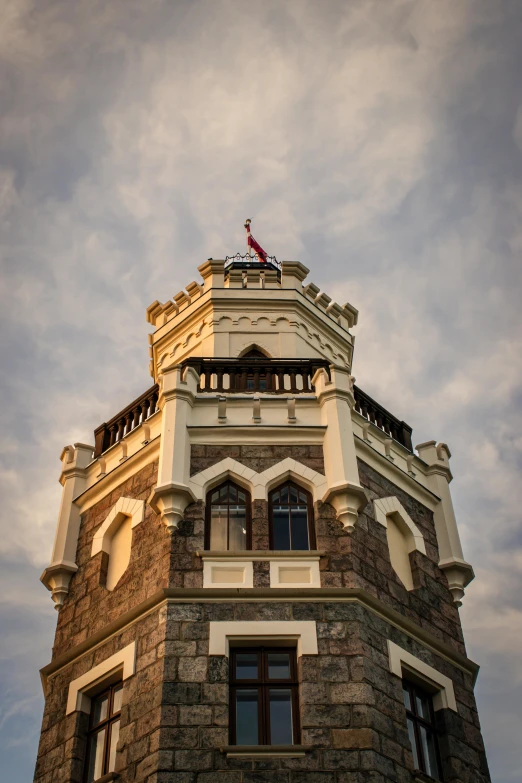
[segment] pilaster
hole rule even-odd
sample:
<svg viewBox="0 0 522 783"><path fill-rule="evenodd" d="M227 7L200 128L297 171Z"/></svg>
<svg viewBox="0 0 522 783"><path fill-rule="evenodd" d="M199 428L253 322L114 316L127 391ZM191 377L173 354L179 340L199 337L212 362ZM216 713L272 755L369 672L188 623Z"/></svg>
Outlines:
<svg viewBox="0 0 522 783"><path fill-rule="evenodd" d="M63 487L61 502L57 526L51 561L50 565L45 569L41 577L41 582L51 591L56 610L60 609L69 590L69 586L72 575L77 571L76 558L76 552L81 519L79 510L73 500L84 491L86 484L86 469L92 460L94 447L76 442L73 446L65 446L60 457L62 464L62 471L59 480Z"/></svg>
<svg viewBox="0 0 522 783"><path fill-rule="evenodd" d="M160 515L169 532L173 532L182 518L187 505L195 500L194 496L188 485L190 473L190 444L187 426L190 422L191 412L195 399L199 377L193 368L186 368L182 378L182 367L178 365L165 369L160 376L160 392L158 404L162 412L162 428L158 475L158 482L149 500L150 504L154 511Z"/></svg>
<svg viewBox="0 0 522 783"><path fill-rule="evenodd" d="M366 493L360 485L351 415L351 411L355 403L353 392L353 379L348 370L331 366L331 381L325 370L321 369L316 372L312 380L315 387L323 422L326 426L324 442L324 459L328 489L322 500L331 504L335 509L337 518L350 533L354 528L360 511L367 503Z"/></svg>
<svg viewBox="0 0 522 783"><path fill-rule="evenodd" d="M416 446L419 456L428 466L426 474L430 488L440 499L440 503L435 507L434 518L440 557L439 566L446 574L454 602L457 606L461 606L465 587L473 580L474 574L472 566L464 560L463 553L453 506L449 485L453 477L449 465L451 454L448 446L444 443L437 444L433 441L429 441Z"/></svg>

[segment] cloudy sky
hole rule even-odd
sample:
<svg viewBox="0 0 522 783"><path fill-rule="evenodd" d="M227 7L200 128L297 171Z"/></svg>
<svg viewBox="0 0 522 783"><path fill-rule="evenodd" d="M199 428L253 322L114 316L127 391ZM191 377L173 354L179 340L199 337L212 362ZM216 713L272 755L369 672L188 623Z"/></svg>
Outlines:
<svg viewBox="0 0 522 783"><path fill-rule="evenodd" d="M222 257L244 247L243 220L249 215L257 240L280 259L299 259L311 269L311 279L339 302L349 301L359 309L354 370L359 385L414 428L414 441L447 440L453 454L453 494L466 556L477 572L461 610L470 656L482 665L476 691L494 783L521 781L522 649L521 409L522 91L522 5L519 0L262 0L146 0L4 0L0 36L0 166L1 328L0 599L0 752L5 781L24 783L32 778L43 704L38 669L49 661L56 615L39 575L49 560L60 497L58 456L65 443L92 442L92 430L149 386L145 307L156 299L165 301L197 276L196 267L208 257Z"/></svg>

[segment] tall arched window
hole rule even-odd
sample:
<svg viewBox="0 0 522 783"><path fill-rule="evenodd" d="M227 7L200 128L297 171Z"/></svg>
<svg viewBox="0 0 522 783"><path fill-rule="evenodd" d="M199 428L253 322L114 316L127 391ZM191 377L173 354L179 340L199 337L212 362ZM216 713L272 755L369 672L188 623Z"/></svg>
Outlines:
<svg viewBox="0 0 522 783"><path fill-rule="evenodd" d="M270 545L272 550L306 550L315 549L315 537L312 499L310 493L289 480L272 491L269 496L270 538Z"/></svg>
<svg viewBox="0 0 522 783"><path fill-rule="evenodd" d="M231 481L227 481L213 489L207 494L206 517L206 537L205 544L206 548L215 551L230 550L234 551L251 549L250 494L245 490Z"/></svg>

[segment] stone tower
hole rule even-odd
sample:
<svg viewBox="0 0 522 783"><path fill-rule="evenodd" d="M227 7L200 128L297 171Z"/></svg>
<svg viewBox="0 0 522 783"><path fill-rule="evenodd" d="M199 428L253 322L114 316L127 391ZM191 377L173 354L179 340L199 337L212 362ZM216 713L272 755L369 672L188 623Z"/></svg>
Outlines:
<svg viewBox="0 0 522 783"><path fill-rule="evenodd" d="M52 661L41 671L46 700L35 778L36 783L328 783L410 783L435 780L481 783L490 781L473 693L478 666L466 656L458 609L473 572L463 556L450 494L450 450L434 440L412 448L411 428L354 385L351 370L357 309L339 305L306 278L309 271L300 263L238 256L223 261L210 259L199 267L200 278L163 305L156 301L147 310L153 386L94 431L94 445L65 446L61 456L63 493L52 560L42 577L59 611Z"/></svg>

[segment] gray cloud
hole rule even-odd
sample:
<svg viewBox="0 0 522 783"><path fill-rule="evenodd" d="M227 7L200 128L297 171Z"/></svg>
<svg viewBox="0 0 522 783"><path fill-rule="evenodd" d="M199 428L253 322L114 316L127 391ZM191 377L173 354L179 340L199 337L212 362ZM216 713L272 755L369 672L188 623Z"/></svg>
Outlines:
<svg viewBox="0 0 522 783"><path fill-rule="evenodd" d="M522 10L518 2L390 0L383 2L160 2L67 3L62 0L11 0L5 8L0 35L0 129L1 329L2 533L0 544L3 629L0 723L0 745L12 783L30 778L42 706L37 670L49 658L54 612L38 576L49 556L59 502L58 456L64 443L92 440L92 429L149 385L145 308L153 299L165 300L197 276L196 266L209 256L220 257L243 247L243 218L253 216L257 239L280 258L298 258L311 268L310 278L340 301L350 301L361 310L353 369L361 386L413 426L417 442L430 438L448 441L453 452L454 498L466 554L476 567L477 579L468 590L462 614L470 655L483 665L477 692L493 776L497 783L519 781L522 769L516 733L521 717L520 628L521 386L520 252L522 247L520 42Z"/></svg>

